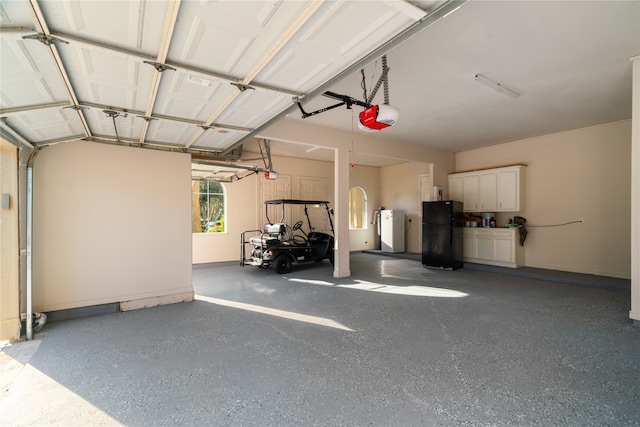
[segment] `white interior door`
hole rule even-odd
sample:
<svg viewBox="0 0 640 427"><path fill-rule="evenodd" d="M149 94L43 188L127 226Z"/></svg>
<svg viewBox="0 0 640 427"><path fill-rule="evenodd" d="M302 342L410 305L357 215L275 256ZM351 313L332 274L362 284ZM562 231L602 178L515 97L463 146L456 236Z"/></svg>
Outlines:
<svg viewBox="0 0 640 427"><path fill-rule="evenodd" d="M258 214L257 223L262 225L268 221L264 213L267 212L271 222L275 223L281 221L282 211L281 206L269 206L268 211L265 211L264 202L268 200L283 199L291 199L291 175L279 175L277 180L258 179L258 196L259 205L257 210ZM290 205L285 206L285 216L284 221L288 223L291 218Z"/></svg>
<svg viewBox="0 0 640 427"><path fill-rule="evenodd" d="M433 192L433 182L432 178L430 174L419 175L420 183L420 189L421 201L431 201L433 200L432 196Z"/></svg>
<svg viewBox="0 0 640 427"><path fill-rule="evenodd" d="M298 190L301 200L317 200L324 201L328 200L328 183L327 178L319 177L298 177ZM320 208L316 208L309 206L308 208L308 212L311 223L315 231L331 232L326 212L324 205ZM306 218L304 218L304 211L299 211L300 219L305 220L305 227L306 225ZM304 209L302 206L300 209Z"/></svg>

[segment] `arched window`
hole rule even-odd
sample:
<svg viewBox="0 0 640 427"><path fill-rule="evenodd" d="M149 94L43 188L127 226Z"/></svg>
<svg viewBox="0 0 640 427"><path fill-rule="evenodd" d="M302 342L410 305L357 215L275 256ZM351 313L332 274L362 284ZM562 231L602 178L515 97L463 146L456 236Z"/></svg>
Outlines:
<svg viewBox="0 0 640 427"><path fill-rule="evenodd" d="M366 194L362 188L358 187L354 187L350 189L349 196L350 203L349 206L350 229L363 229L367 228L367 203Z"/></svg>
<svg viewBox="0 0 640 427"><path fill-rule="evenodd" d="M215 181L208 181L192 180L192 232L197 233L213 233L225 231L225 214L226 200L225 189L222 183Z"/></svg>

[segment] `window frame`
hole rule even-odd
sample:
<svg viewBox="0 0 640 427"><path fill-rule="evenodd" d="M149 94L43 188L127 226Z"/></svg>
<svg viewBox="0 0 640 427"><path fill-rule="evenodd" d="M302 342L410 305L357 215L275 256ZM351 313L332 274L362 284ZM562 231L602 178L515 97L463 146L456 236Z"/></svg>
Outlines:
<svg viewBox="0 0 640 427"><path fill-rule="evenodd" d="M358 186L350 187L349 194L349 230L367 230L369 225L367 220L368 216L368 206L367 193L362 187ZM354 190L358 190L362 198L362 206L361 217L359 218L361 222L361 227L354 227L353 224L354 223L353 218L354 218L352 210L354 206L354 201L352 197Z"/></svg>
<svg viewBox="0 0 640 427"><path fill-rule="evenodd" d="M200 213L201 205L200 199L203 195L207 195L207 202L213 196L219 197L222 196L222 213L220 217L220 222L222 227L222 231L212 231L211 229L206 231L194 231L192 222L192 234L207 234L209 235L224 234L228 233L227 214L227 190L223 182L217 181L213 181L198 179L192 179L192 201L195 194L197 194L197 206L192 206L192 216L195 217L194 212L195 209L199 209L198 215L200 219L200 223L202 223L202 214ZM221 192L212 192L209 185L213 183L220 185ZM201 183L207 183L207 192L203 193L201 190ZM194 184L197 184L198 192L194 192Z"/></svg>

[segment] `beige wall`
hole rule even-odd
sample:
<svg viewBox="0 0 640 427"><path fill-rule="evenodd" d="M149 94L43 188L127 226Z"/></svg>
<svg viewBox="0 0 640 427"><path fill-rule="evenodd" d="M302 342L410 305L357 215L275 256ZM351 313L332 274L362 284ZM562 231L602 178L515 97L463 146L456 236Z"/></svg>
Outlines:
<svg viewBox="0 0 640 427"><path fill-rule="evenodd" d="M455 158L455 172L515 164L526 164L526 211L519 214L527 219L527 225L553 225L584 218L584 224L575 224L559 227L529 228L525 248L527 266L625 278L630 278L630 236L629 232L631 189L631 122L627 120L608 124L580 129L456 153ZM498 214L498 224L506 223L514 214Z"/></svg>
<svg viewBox="0 0 640 427"><path fill-rule="evenodd" d="M422 209L420 189L420 175L430 174L430 163L408 162L387 167L381 168L381 195L382 205L389 209L397 209L405 211L405 251L413 253L421 253L421 223ZM434 185L442 185L439 183L434 181Z"/></svg>
<svg viewBox="0 0 640 427"><path fill-rule="evenodd" d="M34 165L33 289L35 311L48 311L106 303L140 300L152 306L154 301L171 302L173 297L181 300L193 293L191 280L190 155L82 142L78 141L49 147L41 152Z"/></svg>
<svg viewBox="0 0 640 427"><path fill-rule="evenodd" d="M453 153L449 151L399 142L392 139L382 139L378 133L375 138L359 131L353 137L353 142L351 133L329 128L324 128L308 123L283 119L278 122L263 132L260 136L276 141L280 140L297 142L320 146L337 148L350 151L353 143L356 159L359 153L362 153L407 161L434 163L434 184L447 183L447 175L453 171Z"/></svg>
<svg viewBox="0 0 640 427"><path fill-rule="evenodd" d="M0 209L0 341L19 339L20 331L19 268L18 203L18 148L0 139L0 194L9 194L10 200L9 209Z"/></svg>

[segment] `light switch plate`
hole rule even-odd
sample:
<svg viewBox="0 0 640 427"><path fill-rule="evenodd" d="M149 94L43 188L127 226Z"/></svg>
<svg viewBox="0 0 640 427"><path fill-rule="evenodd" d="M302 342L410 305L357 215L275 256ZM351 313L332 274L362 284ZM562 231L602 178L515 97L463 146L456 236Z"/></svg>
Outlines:
<svg viewBox="0 0 640 427"><path fill-rule="evenodd" d="M1 195L1 207L3 210L7 210L10 209L10 194L6 194L6 193Z"/></svg>

